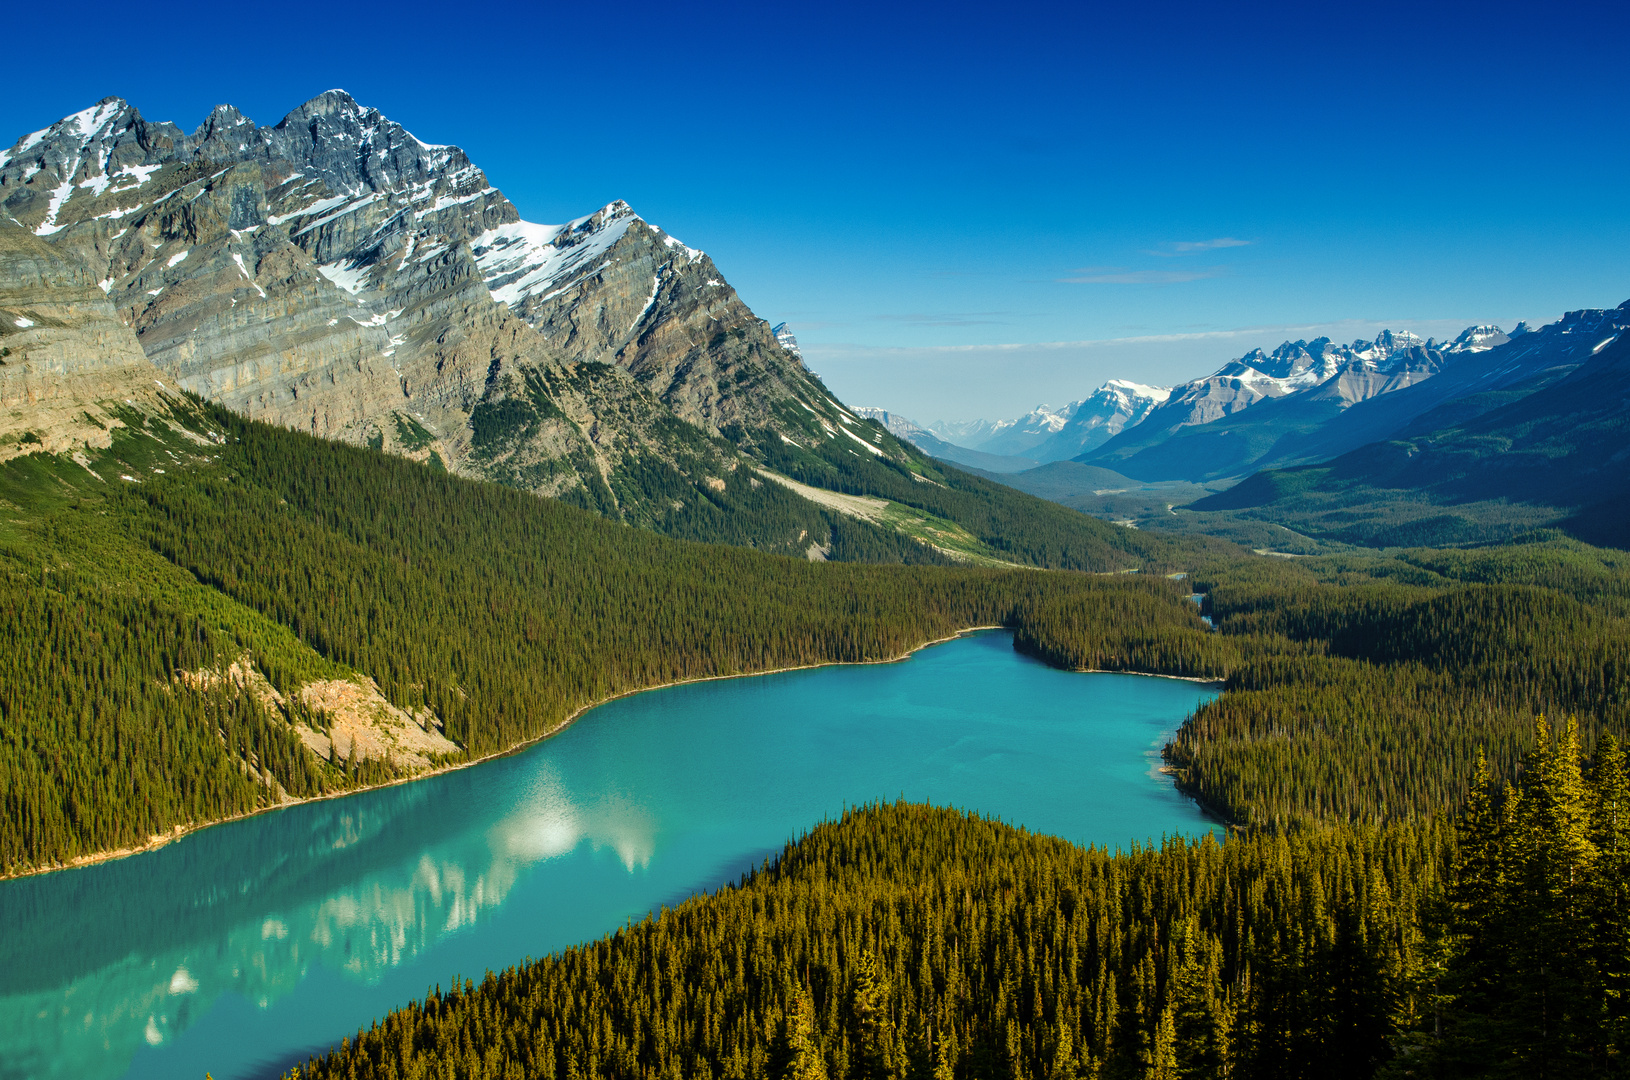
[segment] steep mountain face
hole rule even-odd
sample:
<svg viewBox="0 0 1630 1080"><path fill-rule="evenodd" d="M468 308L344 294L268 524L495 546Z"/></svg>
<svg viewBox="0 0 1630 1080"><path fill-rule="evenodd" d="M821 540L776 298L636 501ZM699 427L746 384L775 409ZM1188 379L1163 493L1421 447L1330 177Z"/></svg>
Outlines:
<svg viewBox="0 0 1630 1080"><path fill-rule="evenodd" d="M1630 547L1630 341L1621 333L1630 313L1629 302L1615 312L1581 312L1510 343L1507 354L1465 383L1476 387L1503 386L1446 402L1409 425L1415 432L1361 447L1323 465L1261 473L1228 491L1194 504L1196 510L1232 510L1291 523L1297 528L1359 543L1447 543L1496 539L1538 524L1557 523L1593 543ZM1425 429L1431 416L1459 416L1451 425ZM1519 382L1504 382L1526 368L1530 378Z"/></svg>
<svg viewBox="0 0 1630 1080"><path fill-rule="evenodd" d="M1453 342L1441 345L1404 332L1384 331L1376 340L1339 345L1327 339L1287 342L1270 353L1257 349L1203 378L1174 388L1166 402L1150 410L1142 422L1074 460L1109 468L1141 480L1207 480L1249 472L1266 460L1295 452L1298 442L1358 403L1391 395L1434 378L1456 357L1486 351L1506 339L1496 327L1471 327Z"/></svg>
<svg viewBox="0 0 1630 1080"><path fill-rule="evenodd" d="M120 324L134 334L155 385L187 389L254 418L394 453L440 468L575 502L621 521L686 538L734 543L800 556L867 561L1021 563L1082 569L1124 568L1161 547L939 464L841 405L800 361L792 335L755 317L707 257L615 202L562 226L528 223L458 147L427 144L341 91L329 91L266 128L221 105L190 135L111 98L21 139L0 155L0 214L27 243L79 269L75 330ZM12 423L19 452L98 442L99 434L61 432L28 409ZM116 380L59 394L68 423L125 385ZM16 376L6 385L17 395L39 397L43 383ZM91 408L84 422L108 430L108 410ZM36 318L20 307L13 329L32 330Z"/></svg>
<svg viewBox="0 0 1630 1080"><path fill-rule="evenodd" d="M708 257L650 225L619 201L563 226L529 224L457 147L427 144L341 91L331 90L266 128L222 105L190 136L113 98L25 137L0 156L0 211L89 272L165 378L248 415L343 440L374 445L550 495L573 495L613 513L660 511L675 484L702 488L742 464L741 451L766 438L819 439L842 414L828 393L741 302ZM618 482L655 469L663 473L661 484Z"/></svg>
<svg viewBox="0 0 1630 1080"><path fill-rule="evenodd" d="M43 241L16 225L0 221L0 461L35 451L83 456L84 450L108 448L114 429L161 405L157 372L90 273L80 264L63 259Z"/></svg>

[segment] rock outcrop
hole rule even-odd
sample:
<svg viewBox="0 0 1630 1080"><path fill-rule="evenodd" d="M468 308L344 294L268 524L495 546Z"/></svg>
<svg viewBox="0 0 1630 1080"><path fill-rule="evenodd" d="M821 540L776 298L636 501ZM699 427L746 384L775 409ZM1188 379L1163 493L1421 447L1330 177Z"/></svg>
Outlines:
<svg viewBox="0 0 1630 1080"><path fill-rule="evenodd" d="M0 222L0 461L28 452L70 453L87 448L104 449L111 445L113 431L124 424L133 411L146 411L159 404L158 373L85 266L63 258L41 240L14 224Z"/></svg>

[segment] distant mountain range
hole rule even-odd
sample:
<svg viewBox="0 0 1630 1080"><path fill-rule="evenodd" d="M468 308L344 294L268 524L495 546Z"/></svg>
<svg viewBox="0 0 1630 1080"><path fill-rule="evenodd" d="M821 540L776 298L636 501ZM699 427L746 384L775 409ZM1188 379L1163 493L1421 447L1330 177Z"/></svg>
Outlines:
<svg viewBox="0 0 1630 1080"><path fill-rule="evenodd" d="M1138 479L1204 481L1247 474L1256 469L1321 453L1304 445L1310 437L1356 405L1402 391L1434 378L1458 357L1487 351L1510 340L1495 326L1470 327L1452 342L1440 344L1405 332L1384 331L1376 340L1339 345L1325 338L1284 343L1270 354L1256 349L1210 375L1175 388L1169 400L1139 424L1076 460L1109 468Z"/></svg>
<svg viewBox="0 0 1630 1080"><path fill-rule="evenodd" d="M1172 391L1165 387L1155 387L1117 379L1105 383L1086 399L1072 402L1057 411L1043 404L1021 418L1000 421L940 422L917 428L946 443L1000 457L1013 457L1038 462L1063 460L1099 446L1127 428L1137 425L1167 399Z"/></svg>
<svg viewBox="0 0 1630 1080"><path fill-rule="evenodd" d="M1323 418L1357 403L1418 383L1441 370L1446 356L1487 350L1509 339L1498 327L1476 326L1443 345L1403 332L1384 331L1376 340L1340 345L1324 338L1286 342L1270 353L1257 348L1211 374L1168 389L1117 379L1106 382L1089 397L1055 411L1044 404L1026 415L1012 420L944 422L910 426L946 443L987 454L1016 457L1041 463L1074 460L1098 464L1142 480L1206 480L1250 467L1235 454L1218 459L1207 448L1195 462L1181 445L1176 452L1157 450L1183 429L1213 424L1269 401L1314 403L1309 412Z"/></svg>
<svg viewBox="0 0 1630 1080"><path fill-rule="evenodd" d="M1195 510L1240 512L1252 518L1281 522L1308 534L1365 544L1445 544L1499 540L1534 526L1553 525L1596 544L1630 547L1630 338L1630 301L1616 309L1577 311L1493 350L1459 362L1429 383L1350 411L1341 429L1326 432L1322 444L1335 448L1368 435L1373 438L1321 464L1258 473L1232 489L1194 503Z"/></svg>
<svg viewBox="0 0 1630 1080"><path fill-rule="evenodd" d="M1254 350L1207 376L1163 391L1148 387L1126 396L1123 383L1109 383L1088 402L996 424L935 425L926 437L906 420L891 427L937 456L951 455L929 440L961 435L981 455L1022 449L1026 457L1000 456L992 462L962 461L1028 491L1118 520L1136 508L1250 479L1193 503L1191 508L1280 523L1310 535L1361 543L1450 543L1502 538L1522 529L1555 523L1601 544L1630 542L1620 488L1630 489L1630 438L1614 412L1626 410L1619 336L1630 323L1629 304L1616 309L1575 311L1542 328L1475 326L1443 344L1397 331L1342 346L1325 339L1287 342L1271 352ZM1149 523L1170 523L1163 507ZM1087 449L1068 454L1073 438Z"/></svg>

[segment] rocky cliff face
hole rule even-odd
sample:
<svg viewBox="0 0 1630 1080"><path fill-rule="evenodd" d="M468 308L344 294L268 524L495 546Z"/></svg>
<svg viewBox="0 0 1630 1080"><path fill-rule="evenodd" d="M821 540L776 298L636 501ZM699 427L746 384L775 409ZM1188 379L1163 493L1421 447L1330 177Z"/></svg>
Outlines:
<svg viewBox="0 0 1630 1080"><path fill-rule="evenodd" d="M89 272L82 265L63 259L48 245L18 226L0 221L0 461L28 452L72 453L111 446L112 433L134 415L161 407L158 374Z"/></svg>
<svg viewBox="0 0 1630 1080"><path fill-rule="evenodd" d="M329 91L266 128L221 105L193 133L146 119L113 97L21 139L0 157L0 211L69 261L89 268L89 284L131 329L162 378L248 415L334 438L369 444L552 495L593 493L595 503L614 514L640 491L611 481L632 462L658 461L698 484L729 467L758 439L820 437L820 422L842 415L823 387L738 298L708 257L645 222L621 201L563 226L529 224L457 147L429 145L341 91ZM697 433L674 429L675 416Z"/></svg>

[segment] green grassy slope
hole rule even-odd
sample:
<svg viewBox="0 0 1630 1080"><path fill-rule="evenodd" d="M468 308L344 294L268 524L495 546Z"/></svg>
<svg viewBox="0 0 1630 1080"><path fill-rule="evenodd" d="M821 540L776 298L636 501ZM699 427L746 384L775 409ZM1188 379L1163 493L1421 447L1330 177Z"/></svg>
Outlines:
<svg viewBox="0 0 1630 1080"><path fill-rule="evenodd" d="M1049 568L1096 571L1138 569L1157 572L1176 568L1204 544L1138 535L998 482L971 474L929 457L869 423L891 456L872 456L832 439L796 447L777 440L761 440L760 448L767 467L802 483L848 494L880 498L942 518L966 530L983 545L985 554L1012 562Z"/></svg>

